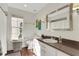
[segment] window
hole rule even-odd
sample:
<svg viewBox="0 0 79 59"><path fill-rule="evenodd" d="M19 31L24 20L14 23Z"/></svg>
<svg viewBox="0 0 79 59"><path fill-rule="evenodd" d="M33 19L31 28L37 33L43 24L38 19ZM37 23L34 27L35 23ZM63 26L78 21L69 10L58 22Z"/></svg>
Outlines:
<svg viewBox="0 0 79 59"><path fill-rule="evenodd" d="M23 25L22 27L23 22L23 19L21 18L16 17L12 17L11 19L12 29L12 33L11 38L12 40L16 40L17 38L17 40L21 38L22 38L22 31Z"/></svg>

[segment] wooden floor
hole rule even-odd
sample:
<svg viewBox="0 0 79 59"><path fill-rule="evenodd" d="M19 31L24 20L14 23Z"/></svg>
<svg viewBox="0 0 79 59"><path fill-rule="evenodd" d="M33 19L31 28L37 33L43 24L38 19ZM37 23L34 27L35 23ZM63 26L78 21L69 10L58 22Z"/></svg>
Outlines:
<svg viewBox="0 0 79 59"><path fill-rule="evenodd" d="M21 56L34 56L34 54L31 49L23 48L22 48L21 52L20 50Z"/></svg>

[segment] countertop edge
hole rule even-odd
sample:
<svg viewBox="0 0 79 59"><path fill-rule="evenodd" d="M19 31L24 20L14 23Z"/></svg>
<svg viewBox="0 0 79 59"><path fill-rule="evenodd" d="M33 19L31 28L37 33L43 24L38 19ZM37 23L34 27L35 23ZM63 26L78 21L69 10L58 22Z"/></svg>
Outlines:
<svg viewBox="0 0 79 59"><path fill-rule="evenodd" d="M67 53L67 52L60 49L55 46L48 44L50 43L45 42L40 39L37 39L37 40L42 42L52 47L56 48L56 49L61 51L71 56L79 56L77 55L73 55L69 53ZM64 46L64 45L63 44L63 46ZM66 47L67 47L67 46L66 45ZM68 47L69 47L69 46L68 45ZM71 48L71 47L70 46L70 48ZM72 47L72 49L73 49L73 48Z"/></svg>

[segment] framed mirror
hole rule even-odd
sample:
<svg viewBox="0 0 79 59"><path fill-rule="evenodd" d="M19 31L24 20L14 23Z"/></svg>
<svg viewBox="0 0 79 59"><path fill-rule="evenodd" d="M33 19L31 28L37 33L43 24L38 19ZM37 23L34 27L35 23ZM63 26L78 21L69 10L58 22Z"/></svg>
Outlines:
<svg viewBox="0 0 79 59"><path fill-rule="evenodd" d="M56 30L72 30L73 28L72 14L73 10L72 11L73 4L69 4L67 5L55 10L52 12L48 14L48 22L51 24L49 25L51 29Z"/></svg>

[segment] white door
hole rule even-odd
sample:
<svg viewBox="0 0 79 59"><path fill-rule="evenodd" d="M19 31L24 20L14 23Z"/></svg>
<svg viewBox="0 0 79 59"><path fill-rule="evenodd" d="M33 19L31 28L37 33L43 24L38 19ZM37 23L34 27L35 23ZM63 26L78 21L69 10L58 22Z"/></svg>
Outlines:
<svg viewBox="0 0 79 59"><path fill-rule="evenodd" d="M6 22L7 20L5 15L1 8L0 9L0 33L1 45L2 54L5 55L7 52L7 47L6 36L6 32L7 28L6 30L7 23Z"/></svg>

